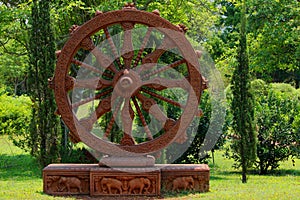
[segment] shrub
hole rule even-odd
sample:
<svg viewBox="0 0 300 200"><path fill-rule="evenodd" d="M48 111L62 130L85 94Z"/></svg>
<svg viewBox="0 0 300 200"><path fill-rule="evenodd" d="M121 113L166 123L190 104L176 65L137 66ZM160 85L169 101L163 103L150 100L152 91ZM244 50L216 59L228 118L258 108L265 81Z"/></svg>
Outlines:
<svg viewBox="0 0 300 200"><path fill-rule="evenodd" d="M25 96L14 97L6 95L7 94L2 94L0 97L0 134L7 134L11 136L14 134L20 135L24 133L28 130L29 125L31 116L31 102L29 98Z"/></svg>
<svg viewBox="0 0 300 200"><path fill-rule="evenodd" d="M282 161L287 160L292 157L299 155L299 128L300 106L297 94L295 88L288 84L281 84L278 83L274 84L266 85L262 87L254 89L256 96L256 104L255 108L258 137L257 154L258 158L257 165L261 174L266 174L269 169L273 170L279 167L279 162Z"/></svg>
<svg viewBox="0 0 300 200"><path fill-rule="evenodd" d="M255 165L259 170L259 174L266 174L269 170L273 170L279 167L281 161L287 160L290 158L299 157L300 155L300 104L299 100L300 96L299 90L297 90L289 84L279 83L266 84L263 80L256 80L251 82L251 86L255 99L255 121L258 140L257 147L257 158ZM225 156L229 158L237 159L238 158L236 153L232 147L232 145L228 145L226 149ZM226 128L226 138L230 140L239 137L232 132L232 125L230 122ZM232 114L229 109L226 121L231 121ZM232 97L230 89L227 93L230 101ZM239 168L238 164L233 167Z"/></svg>

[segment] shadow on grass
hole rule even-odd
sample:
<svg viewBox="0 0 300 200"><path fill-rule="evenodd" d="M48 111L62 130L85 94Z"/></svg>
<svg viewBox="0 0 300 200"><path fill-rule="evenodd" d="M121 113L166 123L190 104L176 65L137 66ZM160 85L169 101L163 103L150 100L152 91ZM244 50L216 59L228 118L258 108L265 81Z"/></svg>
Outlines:
<svg viewBox="0 0 300 200"><path fill-rule="evenodd" d="M300 170L298 169L278 169L274 170L271 170L266 173L268 174L259 174L259 170L249 170L249 172L248 173L252 175L256 175L273 176L286 176L290 175L295 176L300 176ZM241 171L233 170L235 171L219 171L214 173L216 173L222 175L228 175L241 174Z"/></svg>
<svg viewBox="0 0 300 200"><path fill-rule="evenodd" d="M162 198L177 198L175 199L179 198L178 199L186 198L188 196L186 195L193 194L198 194L198 192L190 191L185 191L177 192L167 191L169 192L162 191L161 199Z"/></svg>
<svg viewBox="0 0 300 200"><path fill-rule="evenodd" d="M41 169L36 160L29 155L24 154L20 155L13 155L1 154L0 157L0 180L9 180L13 179L17 181L20 180L36 178L41 178Z"/></svg>

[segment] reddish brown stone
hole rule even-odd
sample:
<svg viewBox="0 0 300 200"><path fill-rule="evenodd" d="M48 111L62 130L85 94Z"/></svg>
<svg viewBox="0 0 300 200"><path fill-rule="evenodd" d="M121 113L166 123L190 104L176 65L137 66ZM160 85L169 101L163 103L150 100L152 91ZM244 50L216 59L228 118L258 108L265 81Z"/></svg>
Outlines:
<svg viewBox="0 0 300 200"><path fill-rule="evenodd" d="M43 169L43 191L48 194L55 195L69 195L86 194L90 194L90 171L92 168L96 168L99 166L96 164L51 164Z"/></svg>
<svg viewBox="0 0 300 200"><path fill-rule="evenodd" d="M161 168L162 184L162 190L167 191L175 191L186 190L198 192L208 192L209 190L209 169L208 165L204 164L174 164L170 165L155 165L163 168Z"/></svg>
<svg viewBox="0 0 300 200"><path fill-rule="evenodd" d="M120 195L143 196L160 196L160 169L153 167L151 168L121 168L117 169L107 168L102 168L92 169L90 175L90 196L113 196Z"/></svg>

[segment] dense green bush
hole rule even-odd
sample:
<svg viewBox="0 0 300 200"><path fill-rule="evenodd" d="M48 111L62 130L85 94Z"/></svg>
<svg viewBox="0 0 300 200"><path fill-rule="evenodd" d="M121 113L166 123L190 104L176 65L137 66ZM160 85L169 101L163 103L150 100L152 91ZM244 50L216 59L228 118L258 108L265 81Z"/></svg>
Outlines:
<svg viewBox="0 0 300 200"><path fill-rule="evenodd" d="M281 161L285 161L291 158L293 162L293 158L300 155L300 95L299 90L297 90L289 84L277 83L268 84L261 80L256 80L251 82L251 86L255 97L255 121L258 140L257 147L257 159L255 165L259 171L260 174L266 174L270 170L278 168ZM231 124L229 124L226 131L226 136L229 141L233 138L238 136L233 134ZM226 150L225 156L231 158L235 158L236 156L235 152L228 146ZM231 119L231 115L230 111L226 118ZM228 93L228 97L232 97L229 89Z"/></svg>
<svg viewBox="0 0 300 200"><path fill-rule="evenodd" d="M9 96L3 93L0 97L0 134L7 134L12 136L14 134L21 135L27 131L29 126L31 115L31 101L28 97L24 96L15 97Z"/></svg>
<svg viewBox="0 0 300 200"><path fill-rule="evenodd" d="M252 84L253 85L256 98L256 103L255 108L258 137L257 154L258 158L257 165L261 174L265 174L269 169L273 170L279 167L279 162L287 160L292 157L299 155L299 146L300 138L299 131L300 127L299 123L300 113L300 108L299 97L295 88L288 84L279 83L275 83L268 85L261 81L257 81Z"/></svg>

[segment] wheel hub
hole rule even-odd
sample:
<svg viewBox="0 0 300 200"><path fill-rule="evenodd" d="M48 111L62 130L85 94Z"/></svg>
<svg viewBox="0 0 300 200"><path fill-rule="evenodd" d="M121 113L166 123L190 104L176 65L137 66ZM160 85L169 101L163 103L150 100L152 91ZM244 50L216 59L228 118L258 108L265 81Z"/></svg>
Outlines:
<svg viewBox="0 0 300 200"><path fill-rule="evenodd" d="M125 69L125 70L121 72L119 76L115 76L117 77L115 81L114 82L114 92L116 92L116 95L125 98L129 98L139 89L142 84L142 82L139 75L132 70L129 70Z"/></svg>

